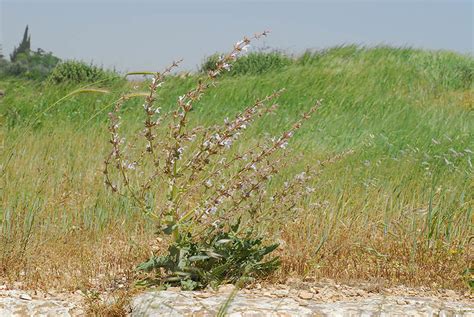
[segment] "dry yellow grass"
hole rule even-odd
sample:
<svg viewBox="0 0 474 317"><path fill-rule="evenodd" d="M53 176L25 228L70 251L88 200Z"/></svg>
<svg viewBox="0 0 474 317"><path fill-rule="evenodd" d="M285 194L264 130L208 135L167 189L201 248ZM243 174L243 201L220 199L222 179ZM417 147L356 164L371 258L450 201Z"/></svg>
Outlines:
<svg viewBox="0 0 474 317"><path fill-rule="evenodd" d="M97 131L79 134L73 129L64 129L54 138L48 133L31 134L26 137L6 172L2 201L4 210L14 207L15 213L9 216L9 232L1 236L0 270L3 283L24 282L23 286L29 288L67 290L88 289L105 290L123 282L128 285L135 277L134 267L155 251L165 247L165 242L158 242L154 233L155 227L137 210L128 210L126 203L111 195L104 187L101 172L103 135ZM301 211L287 216L287 224L270 229L271 237L278 237L282 243L278 251L282 258L282 267L276 278L293 275L335 279L340 281L377 279L385 281L386 285L404 284L412 286L424 285L460 289L467 287L460 272L472 264L470 246L458 247L454 240L450 249L441 244L429 247L421 232L416 241L413 241L412 227L419 228L425 213L422 205L408 210L418 212L420 224L411 223L412 219L403 217L403 213L390 220L390 228L383 235L384 213L377 208L387 196L375 190L369 204L361 200L351 201L348 196L342 204L355 204L351 210L369 209L370 213L355 215L348 211L336 216L337 209L331 208L337 201L307 203ZM32 197L19 201L18 197ZM88 147L86 152L79 150Z"/></svg>

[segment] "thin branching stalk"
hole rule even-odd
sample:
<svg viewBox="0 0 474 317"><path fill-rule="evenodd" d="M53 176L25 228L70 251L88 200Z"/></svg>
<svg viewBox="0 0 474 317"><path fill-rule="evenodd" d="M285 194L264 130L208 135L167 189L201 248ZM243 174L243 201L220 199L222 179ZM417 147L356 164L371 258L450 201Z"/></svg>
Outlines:
<svg viewBox="0 0 474 317"><path fill-rule="evenodd" d="M136 96L145 96L144 105L145 119L140 134L142 142L131 143L120 136L119 129L121 121L120 112L123 105L132 95L125 95L116 102L113 111L109 113L110 123L109 127L111 150L105 161L105 184L115 192L129 197L143 210L157 221L157 225L172 236L174 241L178 241L182 235L191 234L207 227L237 219L248 213L267 213L269 200L267 188L269 180L278 174L285 165L284 159L275 157L275 152L284 151L292 137L312 115L320 105L320 100L286 131L266 144L260 144L236 150L235 144L241 140L241 136L258 120L264 120L268 114L274 114L278 107L274 101L285 91L281 89L256 101L239 113L231 120L226 119L223 124L205 127L189 123L192 119L192 110L208 90L217 86L220 75L231 69L233 64L248 48L251 42L267 35L267 31L237 42L229 53L219 57L214 68L208 71L205 77L199 78L195 86L177 98L175 110L162 116L160 107L156 105L158 88L166 83L166 78L180 62L175 62L161 73L153 73L148 94L140 93ZM144 150L135 151L140 144L144 144Z"/></svg>

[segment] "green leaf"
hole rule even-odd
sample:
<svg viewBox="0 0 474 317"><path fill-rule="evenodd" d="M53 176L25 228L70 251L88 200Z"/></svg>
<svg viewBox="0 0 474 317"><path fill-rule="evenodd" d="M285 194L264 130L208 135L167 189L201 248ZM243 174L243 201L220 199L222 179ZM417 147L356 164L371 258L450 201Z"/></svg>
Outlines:
<svg viewBox="0 0 474 317"><path fill-rule="evenodd" d="M210 257L206 255L195 255L197 256L193 256L189 257L189 261L192 262L199 261L203 261L209 259L210 259Z"/></svg>
<svg viewBox="0 0 474 317"><path fill-rule="evenodd" d="M185 290L191 291L197 289L199 285L200 284L192 280L181 280L180 284L182 289Z"/></svg>
<svg viewBox="0 0 474 317"><path fill-rule="evenodd" d="M176 228L176 224L169 224L163 227L162 228L162 232L167 235L171 235Z"/></svg>
<svg viewBox="0 0 474 317"><path fill-rule="evenodd" d="M221 239L217 241L216 242L217 245L224 244L231 242L233 241L230 239Z"/></svg>
<svg viewBox="0 0 474 317"><path fill-rule="evenodd" d="M220 254L215 252L212 250L207 250L203 251L210 257L213 258L223 258L223 255Z"/></svg>
<svg viewBox="0 0 474 317"><path fill-rule="evenodd" d="M147 261L142 263L137 266L137 270L149 272L155 269L168 266L170 261L169 257L165 256L158 256L160 257L153 256Z"/></svg>

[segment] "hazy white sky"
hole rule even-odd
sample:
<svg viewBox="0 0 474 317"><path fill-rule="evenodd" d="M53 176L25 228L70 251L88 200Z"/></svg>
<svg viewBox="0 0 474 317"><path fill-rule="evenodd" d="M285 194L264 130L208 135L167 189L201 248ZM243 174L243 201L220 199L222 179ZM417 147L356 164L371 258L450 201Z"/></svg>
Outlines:
<svg viewBox="0 0 474 317"><path fill-rule="evenodd" d="M155 0L116 1L108 0L89 1L85 0L0 0L0 16L1 20L0 41L6 56L21 39L26 23L30 26L33 49L40 47L64 59L72 58L88 61L122 70L159 70L176 58L184 58L183 69L194 69L207 56L217 51L225 51L243 36L267 29L272 31L270 37L259 44L296 54L305 50L352 43L370 45L384 44L435 49L444 49L473 54L473 1L450 0L400 1L381 0L377 1L325 1L217 0Z"/></svg>

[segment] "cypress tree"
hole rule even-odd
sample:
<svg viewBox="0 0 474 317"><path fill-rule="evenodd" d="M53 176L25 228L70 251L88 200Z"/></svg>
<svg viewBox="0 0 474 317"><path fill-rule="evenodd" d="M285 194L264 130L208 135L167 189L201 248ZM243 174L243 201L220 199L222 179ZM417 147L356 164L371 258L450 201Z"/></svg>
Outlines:
<svg viewBox="0 0 474 317"><path fill-rule="evenodd" d="M19 48L15 47L11 55L10 56L11 62L15 62L19 54L24 53L29 54L31 46L31 39L29 34L28 33L28 25L27 25L24 32L23 38L18 47Z"/></svg>

